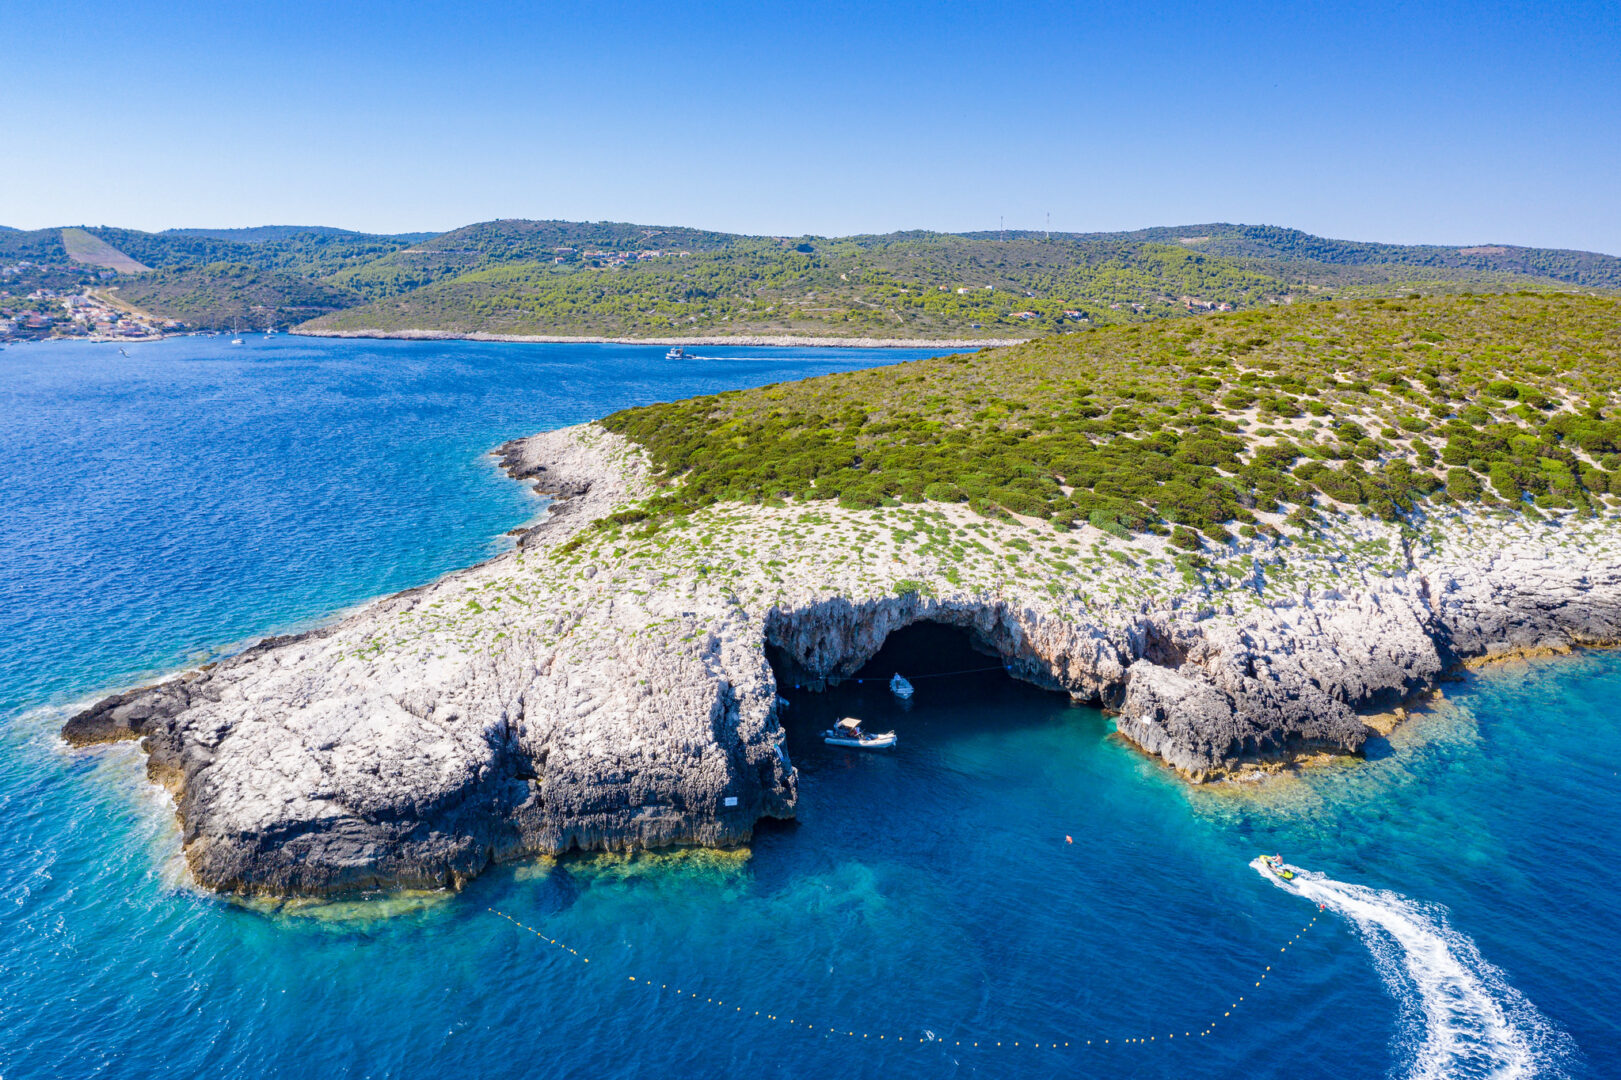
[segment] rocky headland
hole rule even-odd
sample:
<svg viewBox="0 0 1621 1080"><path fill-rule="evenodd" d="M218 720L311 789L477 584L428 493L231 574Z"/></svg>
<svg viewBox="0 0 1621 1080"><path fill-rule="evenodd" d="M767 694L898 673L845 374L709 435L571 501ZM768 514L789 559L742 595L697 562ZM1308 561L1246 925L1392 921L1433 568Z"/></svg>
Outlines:
<svg viewBox="0 0 1621 1080"><path fill-rule="evenodd" d="M745 843L759 819L792 817L799 783L778 725L778 677L813 686L853 674L895 630L923 620L959 626L1019 678L1113 710L1120 734L1195 781L1324 753L1356 753L1371 735L1367 714L1392 709L1466 661L1621 639L1621 548L1612 519L1443 507L1394 523L1350 512L1308 531L1262 513L1269 531L1216 546L1195 565L1155 534L1123 538L1084 524L1072 528L936 502L852 510L829 504L717 505L651 526L621 512L653 491L653 469L640 447L594 424L524 438L499 450L506 469L558 498L509 554L369 605L328 628L263 643L221 663L109 698L69 720L62 735L76 746L140 738L151 778L174 793L188 866L204 886L241 893L318 894L397 886L455 886L495 861L571 850Z"/></svg>

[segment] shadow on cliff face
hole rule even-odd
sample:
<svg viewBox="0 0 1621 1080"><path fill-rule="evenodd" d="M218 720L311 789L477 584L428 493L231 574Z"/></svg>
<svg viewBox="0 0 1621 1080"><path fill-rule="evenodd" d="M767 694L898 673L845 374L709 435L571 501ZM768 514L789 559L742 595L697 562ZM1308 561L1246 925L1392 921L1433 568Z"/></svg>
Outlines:
<svg viewBox="0 0 1621 1080"><path fill-rule="evenodd" d="M955 626L924 621L893 631L870 661L836 685L813 690L822 683L794 682L794 666L774 646L767 649L781 694L790 704L779 712L793 763L806 775L846 767L873 752L826 746L820 736L842 716L858 717L869 731L897 731L899 751L960 736L982 736L988 730L1003 732L1045 724L1053 708L1069 708L1069 696L1012 678L996 654L976 648L971 632ZM899 672L914 684L915 696L909 700L898 698L889 691L889 678ZM1099 709L1074 706L1101 726L1105 723Z"/></svg>

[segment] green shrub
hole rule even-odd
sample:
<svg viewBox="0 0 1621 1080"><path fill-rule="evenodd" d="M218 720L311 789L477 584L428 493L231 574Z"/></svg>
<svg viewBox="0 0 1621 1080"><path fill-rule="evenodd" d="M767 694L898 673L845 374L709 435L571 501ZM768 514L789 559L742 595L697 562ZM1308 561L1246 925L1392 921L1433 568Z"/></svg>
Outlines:
<svg viewBox="0 0 1621 1080"><path fill-rule="evenodd" d="M1088 518L1089 523L1094 527L1120 539L1130 539L1132 534L1129 529L1125 528L1113 513L1100 509L1091 512Z"/></svg>
<svg viewBox="0 0 1621 1080"><path fill-rule="evenodd" d="M1199 550L1202 545L1198 532L1184 526L1178 526L1172 530L1169 540L1172 545L1188 550Z"/></svg>
<svg viewBox="0 0 1621 1080"><path fill-rule="evenodd" d="M1461 502L1471 502L1479 499L1483 490L1477 477L1466 468L1455 467L1448 470L1446 476L1446 492Z"/></svg>
<svg viewBox="0 0 1621 1080"><path fill-rule="evenodd" d="M1520 473L1510 462L1499 460L1491 463L1489 467L1489 477L1498 494L1510 502L1519 502L1524 492L1521 485Z"/></svg>

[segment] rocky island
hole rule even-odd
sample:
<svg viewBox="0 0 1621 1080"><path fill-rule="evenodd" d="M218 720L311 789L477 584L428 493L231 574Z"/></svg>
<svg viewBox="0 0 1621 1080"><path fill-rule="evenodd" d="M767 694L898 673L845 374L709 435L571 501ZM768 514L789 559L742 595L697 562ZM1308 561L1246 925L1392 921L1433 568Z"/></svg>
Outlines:
<svg viewBox="0 0 1621 1080"><path fill-rule="evenodd" d="M506 470L556 497L546 516L507 553L294 638L270 639L222 663L115 696L70 719L62 734L74 746L140 738L151 777L174 793L189 867L204 886L243 893L326 893L394 886L456 886L495 861L568 851L745 842L761 818L793 816L799 778L782 745L778 691L784 681L815 688L855 673L896 629L924 620L960 627L1018 678L1112 710L1120 734L1196 782L1217 779L1320 755L1356 753L1372 735L1369 714L1394 709L1465 662L1621 639L1621 420L1613 418L1621 356L1621 302L1566 294L1327 302L1121 328L638 409L500 447Z"/></svg>

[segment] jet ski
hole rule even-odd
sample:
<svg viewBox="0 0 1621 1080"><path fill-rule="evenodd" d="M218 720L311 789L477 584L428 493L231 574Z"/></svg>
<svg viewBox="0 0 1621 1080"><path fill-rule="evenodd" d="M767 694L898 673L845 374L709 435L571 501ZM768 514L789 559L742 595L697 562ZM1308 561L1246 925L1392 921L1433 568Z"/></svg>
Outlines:
<svg viewBox="0 0 1621 1080"><path fill-rule="evenodd" d="M1279 855L1273 855L1269 856L1263 855L1260 860L1266 868L1280 879L1287 881L1293 880L1296 876L1294 872L1286 866Z"/></svg>
<svg viewBox="0 0 1621 1080"><path fill-rule="evenodd" d="M893 747L897 741L895 733L867 733L861 729L859 720L855 718L846 718L839 720L834 729L821 733L825 744L865 749L884 749Z"/></svg>

